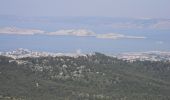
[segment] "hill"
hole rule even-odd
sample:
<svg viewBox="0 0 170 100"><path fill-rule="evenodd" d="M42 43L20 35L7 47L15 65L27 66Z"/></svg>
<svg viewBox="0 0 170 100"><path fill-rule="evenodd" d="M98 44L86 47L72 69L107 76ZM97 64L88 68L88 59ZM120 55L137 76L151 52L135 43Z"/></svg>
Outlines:
<svg viewBox="0 0 170 100"><path fill-rule="evenodd" d="M58 56L54 57L50 56L40 57L30 57L18 58L16 59L4 56L0 56L0 100L170 100L170 95L169 97L170 89L170 63L165 61L136 61L130 62L119 59L112 57L110 57L100 53L96 53L91 55L71 57L69 56Z"/></svg>

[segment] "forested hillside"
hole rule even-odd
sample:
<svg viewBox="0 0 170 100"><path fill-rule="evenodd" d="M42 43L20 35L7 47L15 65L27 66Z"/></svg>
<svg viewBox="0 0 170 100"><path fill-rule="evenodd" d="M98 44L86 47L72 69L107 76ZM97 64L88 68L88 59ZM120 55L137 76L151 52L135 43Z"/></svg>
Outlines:
<svg viewBox="0 0 170 100"><path fill-rule="evenodd" d="M39 57L35 58L31 57L16 59L11 58L3 56L0 56L0 100L170 100L170 62L156 61L158 62L150 61L137 61L131 62L125 61L99 53L95 53L94 55L81 56L77 57L70 57L66 56L56 57Z"/></svg>

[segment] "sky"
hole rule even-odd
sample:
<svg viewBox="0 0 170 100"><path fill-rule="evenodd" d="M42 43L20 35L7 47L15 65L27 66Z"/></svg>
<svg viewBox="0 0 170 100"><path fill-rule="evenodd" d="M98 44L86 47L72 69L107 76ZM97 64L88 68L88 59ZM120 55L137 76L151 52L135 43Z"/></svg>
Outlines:
<svg viewBox="0 0 170 100"><path fill-rule="evenodd" d="M147 51L170 51L170 41L168 37L170 37L170 0L0 0L0 51L6 51L13 50L19 48L24 48L38 51L61 52L73 52L79 50L86 52L93 52L112 53Z"/></svg>
<svg viewBox="0 0 170 100"><path fill-rule="evenodd" d="M0 14L3 15L8 15L27 16L90 16L119 17L143 18L170 18L170 8L169 3L170 5L170 0L0 0Z"/></svg>

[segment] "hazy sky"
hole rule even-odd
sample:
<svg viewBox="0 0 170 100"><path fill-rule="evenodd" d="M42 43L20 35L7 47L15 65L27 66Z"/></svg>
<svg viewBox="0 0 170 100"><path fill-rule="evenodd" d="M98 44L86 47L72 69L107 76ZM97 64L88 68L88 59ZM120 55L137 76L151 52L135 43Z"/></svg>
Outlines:
<svg viewBox="0 0 170 100"><path fill-rule="evenodd" d="M124 17L143 18L170 18L170 0L0 0L0 14L3 15L9 15L28 16L97 16L116 17Z"/></svg>

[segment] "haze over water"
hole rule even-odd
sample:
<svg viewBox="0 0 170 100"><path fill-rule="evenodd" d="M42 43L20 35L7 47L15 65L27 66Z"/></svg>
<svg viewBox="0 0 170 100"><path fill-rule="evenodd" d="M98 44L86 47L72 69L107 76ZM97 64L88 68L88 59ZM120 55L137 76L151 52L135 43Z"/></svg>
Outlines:
<svg viewBox="0 0 170 100"><path fill-rule="evenodd" d="M19 48L25 48L33 50L41 51L56 52L75 52L76 50L80 50L83 52L92 52L115 53L127 52L150 51L170 51L169 39L170 35L170 14L168 13L170 8L168 4L170 3L168 0L160 1L162 0L149 0L151 1L145 0L140 1L138 0L129 0L125 1L119 0L100 0L102 1L94 0L86 0L82 1L76 0L69 1L65 0L60 1L58 0L53 1L49 0L40 1L42 0L32 1L34 0L25 1L15 0L11 1L7 0L3 0L0 4L0 51L4 51L13 50Z"/></svg>

